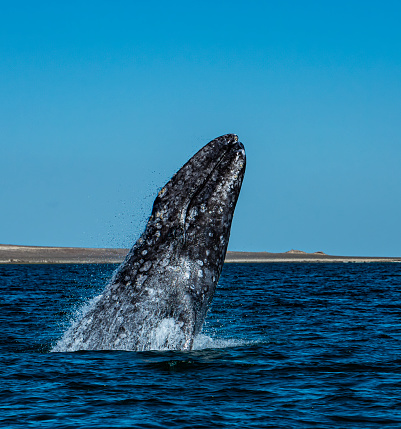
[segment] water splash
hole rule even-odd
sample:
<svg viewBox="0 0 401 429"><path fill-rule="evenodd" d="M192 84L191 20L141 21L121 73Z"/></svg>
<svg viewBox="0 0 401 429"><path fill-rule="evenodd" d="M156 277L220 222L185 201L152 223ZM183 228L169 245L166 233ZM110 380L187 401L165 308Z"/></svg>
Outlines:
<svg viewBox="0 0 401 429"><path fill-rule="evenodd" d="M218 349L246 346L255 343L251 341L249 341L236 339L232 338L228 339L220 338L214 338L205 334L200 333L195 337L193 346L193 350Z"/></svg>
<svg viewBox="0 0 401 429"><path fill-rule="evenodd" d="M85 339L86 328L93 323L96 312L96 307L103 297L104 293L93 298L85 305L81 309L76 311L71 321L70 326L65 332L62 337L51 350L51 352L73 352L83 350L109 350L132 351L158 351L177 350L177 346L181 344L185 341L184 335L182 329L182 323L171 317L163 317L159 314L155 313L151 314L148 313L141 326L133 324L131 332L126 330L120 333L116 339L114 335L109 336L110 341L104 340L107 336L102 337L99 331L99 339L100 343L95 348L89 347ZM233 339L215 338L206 334L200 333L194 339L193 350L215 349L237 347L248 345L249 341ZM137 339L137 344L133 347L131 336ZM115 324L115 330L119 325Z"/></svg>
<svg viewBox="0 0 401 429"><path fill-rule="evenodd" d="M147 292L153 297L138 309L132 301L129 289L124 290L115 296L116 284L109 284L103 293L95 297L74 314L70 323L70 327L65 331L62 337L51 350L51 352L73 352L83 350L113 350L136 351L159 350L176 350L181 349L186 340L183 329L184 322L179 320L176 314L166 315L159 304L161 297L151 295L152 289Z"/></svg>
<svg viewBox="0 0 401 429"><path fill-rule="evenodd" d="M65 331L63 335L52 348L49 352L70 352L82 350L82 339L76 338L72 345L71 343L74 333L75 333L80 322L84 317L95 305L101 298L102 294L91 299L79 309L75 311L70 322L70 327ZM87 318L86 323L87 325L92 321L91 318Z"/></svg>

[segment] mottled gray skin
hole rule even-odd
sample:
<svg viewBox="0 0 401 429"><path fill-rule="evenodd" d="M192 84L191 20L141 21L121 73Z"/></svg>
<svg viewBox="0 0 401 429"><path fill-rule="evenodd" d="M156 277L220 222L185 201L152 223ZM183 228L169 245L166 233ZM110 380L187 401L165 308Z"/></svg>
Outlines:
<svg viewBox="0 0 401 429"><path fill-rule="evenodd" d="M118 349L133 350L145 350L157 348L187 350L192 348L194 336L200 331L220 276L228 244L232 219L245 171L245 153L243 145L239 143L236 135L228 134L215 139L206 145L187 162L160 191L155 201L145 231L130 251L104 292L77 323L73 326L56 348L68 350ZM167 331L172 327L173 334Z"/></svg>

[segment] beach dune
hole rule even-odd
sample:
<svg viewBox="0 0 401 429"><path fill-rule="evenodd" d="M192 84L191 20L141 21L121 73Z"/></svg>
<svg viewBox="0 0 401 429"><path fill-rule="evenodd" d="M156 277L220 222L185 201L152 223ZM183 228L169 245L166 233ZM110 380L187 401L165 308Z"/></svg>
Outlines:
<svg viewBox="0 0 401 429"><path fill-rule="evenodd" d="M15 245L0 245L0 264L55 264L112 263L121 263L125 257L129 249L121 248L93 248L59 247L23 246ZM310 253L294 249L283 253L227 251L225 263L264 263L287 262L302 262L306 263L315 262L401 262L401 257L386 257L338 256L328 255L321 251Z"/></svg>

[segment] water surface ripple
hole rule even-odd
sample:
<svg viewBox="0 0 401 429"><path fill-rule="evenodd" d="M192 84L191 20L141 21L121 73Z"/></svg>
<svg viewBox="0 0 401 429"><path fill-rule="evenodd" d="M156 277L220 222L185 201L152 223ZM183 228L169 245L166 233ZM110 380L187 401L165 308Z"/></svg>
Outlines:
<svg viewBox="0 0 401 429"><path fill-rule="evenodd" d="M11 428L227 428L358 428L401 427L401 264L382 263L356 264L292 264L226 264L202 333L195 341L195 350L188 352L159 352L90 351L69 353L49 353L51 347L60 337L82 305L102 290L115 267L111 265L0 265L0 378L0 427Z"/></svg>

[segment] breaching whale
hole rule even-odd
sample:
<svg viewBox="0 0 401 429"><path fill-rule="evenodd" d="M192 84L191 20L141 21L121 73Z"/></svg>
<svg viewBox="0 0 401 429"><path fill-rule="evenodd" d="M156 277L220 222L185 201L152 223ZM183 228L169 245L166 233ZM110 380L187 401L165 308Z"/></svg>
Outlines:
<svg viewBox="0 0 401 429"><path fill-rule="evenodd" d="M103 293L92 301L79 319L74 322L52 351L101 350L119 349L124 350L147 350L156 349L191 350L195 336L201 329L218 282L227 249L233 215L242 184L246 161L244 147L235 134L227 134L211 141L195 154L160 191L155 199L151 215L144 231L115 273Z"/></svg>

